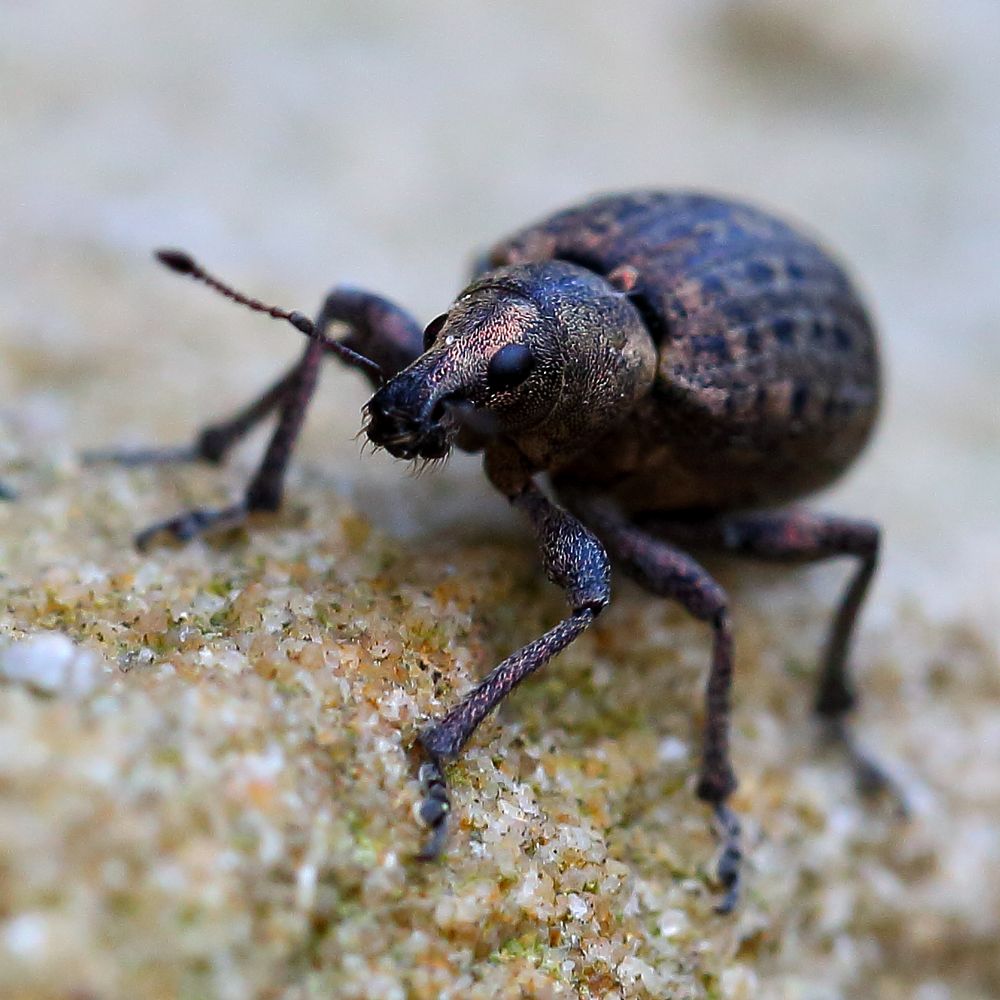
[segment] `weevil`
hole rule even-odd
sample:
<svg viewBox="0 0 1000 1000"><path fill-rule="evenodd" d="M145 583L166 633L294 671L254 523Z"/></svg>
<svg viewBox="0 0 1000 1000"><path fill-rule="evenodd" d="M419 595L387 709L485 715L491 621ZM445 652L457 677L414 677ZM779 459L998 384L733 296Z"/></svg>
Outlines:
<svg viewBox="0 0 1000 1000"><path fill-rule="evenodd" d="M798 501L835 480L859 455L871 436L880 402L880 365L873 324L851 280L833 257L799 229L751 205L700 193L652 191L606 195L553 215L499 242L477 264L471 281L447 310L423 328L406 311L370 291L339 287L328 294L315 320L247 297L212 276L181 250L159 251L161 262L256 310L290 322L310 338L297 364L241 413L204 429L191 446L112 456L125 461L201 460L217 464L255 424L275 414L278 422L263 459L239 503L219 510L193 510L151 527L136 538L143 549L161 534L180 540L280 507L288 462L316 384L322 358L331 354L363 372L375 390L364 408L364 432L372 444L403 460L440 460L453 448L483 453L486 478L531 522L547 577L564 590L570 612L550 630L507 658L418 737L423 795L419 812L430 833L422 858L440 855L451 808L443 769L511 690L586 630L609 602L612 561L653 594L676 601L711 630L697 794L713 811L721 842L719 911L730 911L738 898L742 857L740 820L727 803L737 785L729 747L733 638L728 595L688 550L713 550L790 564L851 556L856 566L837 609L821 663L815 709L844 747L867 789L887 787L890 779L855 744L844 719L856 700L847 665L851 636L879 559L880 531L874 523L805 510Z"/></svg>

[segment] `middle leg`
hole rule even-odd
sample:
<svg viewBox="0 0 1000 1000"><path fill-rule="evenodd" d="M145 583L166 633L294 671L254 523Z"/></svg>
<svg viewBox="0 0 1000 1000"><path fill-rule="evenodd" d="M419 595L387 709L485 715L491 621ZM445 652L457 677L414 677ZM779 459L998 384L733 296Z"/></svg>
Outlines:
<svg viewBox="0 0 1000 1000"><path fill-rule="evenodd" d="M716 874L725 894L715 908L720 913L730 912L739 898L742 856L740 822L726 803L738 784L731 760L729 742L730 718L730 696L733 673L733 640L726 593L704 568L689 555L634 525L612 505L602 500L572 495L569 499L571 507L597 533L624 571L652 593L676 601L696 618L711 625L713 639L712 654L705 692L705 712L701 766L696 795L712 807L722 846Z"/></svg>

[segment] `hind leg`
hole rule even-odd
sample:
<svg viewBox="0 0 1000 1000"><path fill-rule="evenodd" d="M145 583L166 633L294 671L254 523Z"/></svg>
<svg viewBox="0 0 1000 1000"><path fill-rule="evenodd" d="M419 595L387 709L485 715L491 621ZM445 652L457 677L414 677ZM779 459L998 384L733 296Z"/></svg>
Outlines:
<svg viewBox="0 0 1000 1000"><path fill-rule="evenodd" d="M730 516L703 522L683 522L659 517L643 522L673 540L690 545L706 547L768 561L796 564L809 563L837 557L852 557L857 564L836 611L822 657L815 709L829 737L843 747L854 769L859 790L868 794L885 791L893 795L903 813L906 809L902 793L880 766L858 745L846 721L857 700L849 669L849 651L857 619L877 567L880 543L880 528L869 522L795 509Z"/></svg>
<svg viewBox="0 0 1000 1000"><path fill-rule="evenodd" d="M321 334L334 322L347 327L346 335L339 341L310 340L298 362L280 380L233 418L210 425L198 434L193 444L185 447L122 452L93 453L86 457L91 461L111 460L129 465L198 460L220 463L229 451L258 424L277 411L277 425L260 464L241 501L220 509L194 509L149 527L136 537L137 546L144 549L161 534L183 542L205 532L238 525L252 512L277 510L281 505L288 464L318 380L319 366L326 353L334 353L349 365L358 367L375 386L382 376L389 377L418 357L422 348L422 331L410 316L393 304L371 293L346 288L333 290L325 301L314 325Z"/></svg>

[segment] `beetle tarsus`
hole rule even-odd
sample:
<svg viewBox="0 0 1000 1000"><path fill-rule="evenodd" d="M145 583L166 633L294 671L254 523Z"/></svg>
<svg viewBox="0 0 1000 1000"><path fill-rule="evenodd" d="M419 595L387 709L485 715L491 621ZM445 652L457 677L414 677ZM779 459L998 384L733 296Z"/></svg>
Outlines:
<svg viewBox="0 0 1000 1000"><path fill-rule="evenodd" d="M212 532L232 529L244 523L248 514L247 504L241 502L225 508L214 509L200 508L190 510L167 520L153 524L138 534L135 539L135 545L142 552L148 551L155 539L162 534L179 543L188 542L199 536Z"/></svg>
<svg viewBox="0 0 1000 1000"><path fill-rule="evenodd" d="M430 830L430 834L415 858L421 861L434 861L442 854L447 835L448 818L451 812L451 803L442 767L436 759L428 761L421 765L419 775L423 797L419 809L420 818Z"/></svg>
<svg viewBox="0 0 1000 1000"><path fill-rule="evenodd" d="M741 827L738 816L723 803L717 803L714 808L717 831L722 843L722 848L717 867L717 879L724 891L721 899L714 908L716 913L723 915L730 913L735 907L739 900L741 885L741 869L743 854L740 841L741 837Z"/></svg>
<svg viewBox="0 0 1000 1000"><path fill-rule="evenodd" d="M822 722L825 741L836 746L845 754L854 773L855 784L859 794L868 799L885 798L892 802L895 812L900 819L907 819L911 814L911 809L906 793L898 781L863 747L859 745L845 718L838 716L822 718Z"/></svg>

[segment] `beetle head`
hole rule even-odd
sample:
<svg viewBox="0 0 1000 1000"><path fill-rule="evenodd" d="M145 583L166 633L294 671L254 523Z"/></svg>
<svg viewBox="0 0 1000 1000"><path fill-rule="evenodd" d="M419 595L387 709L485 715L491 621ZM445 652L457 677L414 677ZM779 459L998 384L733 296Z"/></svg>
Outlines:
<svg viewBox="0 0 1000 1000"><path fill-rule="evenodd" d="M549 260L497 269L476 280L460 295L448 313L429 324L425 336L425 353L376 392L366 407L368 438L398 458L443 458L462 429L480 438L496 435L544 441L553 453L578 445L582 448L593 434L624 416L652 382L656 351L634 307L604 279L576 265Z"/></svg>

